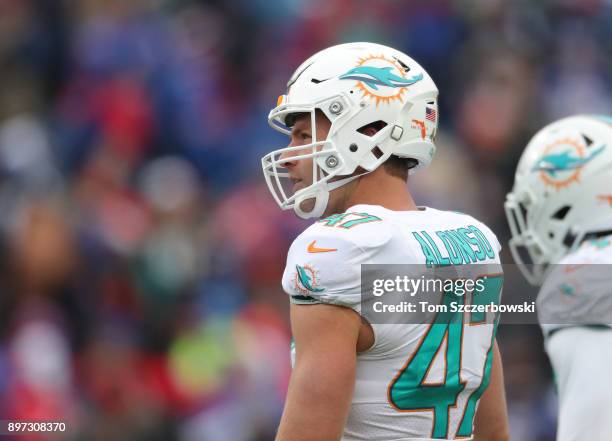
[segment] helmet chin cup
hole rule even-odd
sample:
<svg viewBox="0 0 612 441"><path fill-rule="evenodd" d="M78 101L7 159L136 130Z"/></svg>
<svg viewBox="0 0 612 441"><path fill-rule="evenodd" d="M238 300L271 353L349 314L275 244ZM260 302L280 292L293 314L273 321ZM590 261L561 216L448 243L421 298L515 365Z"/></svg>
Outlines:
<svg viewBox="0 0 612 441"><path fill-rule="evenodd" d="M369 170L361 173L352 175L335 180L331 182L323 181L311 190L307 191L300 195L296 195L293 207L295 213L301 218L305 219L317 217L321 217L324 213L328 203L330 192L335 190L361 177L370 173ZM303 211L300 206L303 201L315 198L315 203L313 209L309 212Z"/></svg>
<svg viewBox="0 0 612 441"><path fill-rule="evenodd" d="M329 198L329 190L324 186L319 186L312 191L296 197L293 209L297 216L303 219L317 218L322 216L327 206ZM312 210L308 212L302 210L301 205L309 199L314 199L314 205Z"/></svg>

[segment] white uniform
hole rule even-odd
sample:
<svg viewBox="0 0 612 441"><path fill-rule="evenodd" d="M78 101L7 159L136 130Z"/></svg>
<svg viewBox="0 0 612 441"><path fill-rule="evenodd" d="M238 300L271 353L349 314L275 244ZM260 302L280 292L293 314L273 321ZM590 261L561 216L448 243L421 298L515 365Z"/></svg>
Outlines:
<svg viewBox="0 0 612 441"><path fill-rule="evenodd" d="M545 345L554 371L559 397L559 420L557 441L610 441L612 437L612 327L600 323L609 323L612 310L612 288L608 265L612 264L612 235L583 243L575 252L568 255L549 274L538 296L538 307L542 329L546 338Z"/></svg>
<svg viewBox="0 0 612 441"><path fill-rule="evenodd" d="M374 346L357 356L356 384L351 409L343 437L344 441L371 440L396 441L471 438L475 413L479 399L489 383L496 325L461 319L457 326L440 324L372 324L375 338ZM468 215L426 208L416 211L394 212L378 206L356 205L343 214L320 220L297 237L290 249L283 279L283 288L290 296L293 303L324 303L345 306L361 314L361 264L419 264L423 265L498 264L500 246L494 234L483 224ZM493 297L499 298L502 280L499 275L493 287Z"/></svg>

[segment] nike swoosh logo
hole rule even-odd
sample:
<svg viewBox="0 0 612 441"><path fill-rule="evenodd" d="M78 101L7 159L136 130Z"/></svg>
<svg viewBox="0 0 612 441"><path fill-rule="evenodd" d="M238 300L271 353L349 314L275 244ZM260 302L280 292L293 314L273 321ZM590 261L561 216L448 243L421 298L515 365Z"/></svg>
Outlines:
<svg viewBox="0 0 612 441"><path fill-rule="evenodd" d="M309 253L313 253L332 252L337 251L337 249L331 248L320 248L315 246L316 240L313 240L308 246L307 250Z"/></svg>

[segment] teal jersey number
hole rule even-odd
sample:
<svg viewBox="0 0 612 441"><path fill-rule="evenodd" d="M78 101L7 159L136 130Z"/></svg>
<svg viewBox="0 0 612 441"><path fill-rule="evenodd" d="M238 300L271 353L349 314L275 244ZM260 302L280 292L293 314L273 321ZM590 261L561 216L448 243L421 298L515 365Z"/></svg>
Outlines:
<svg viewBox="0 0 612 441"><path fill-rule="evenodd" d="M464 324L462 312L450 312L450 303L464 298L448 292L444 297L444 303L448 307L448 312L440 312L423 337L416 351L390 385L388 394L390 403L399 411L433 411L433 421L432 438L444 439L448 437L450 408L456 406L458 396L465 388L465 384L461 379L461 356ZM495 336L498 318L496 317L489 350L486 357L481 384L469 397L456 436L471 436L476 405L489 384L493 353L492 349ZM473 295L473 304L499 303L503 278L499 275L483 277L483 292ZM423 384L438 353L442 347L446 340L446 366L442 384ZM470 317L470 325L474 318Z"/></svg>
<svg viewBox="0 0 612 441"><path fill-rule="evenodd" d="M464 437L468 437L472 435L474 418L477 404L490 383L491 371L493 359L493 350L499 317L499 313L495 319L490 345L487 354L483 371L483 375L481 383L469 398L461 421L457 432L457 436ZM484 278L484 289L482 293L473 296L473 304L486 305L492 302L496 304L500 303L503 284L503 276L497 275ZM474 322L476 313L472 313L471 322ZM476 323L483 321L485 317L479 318Z"/></svg>
<svg viewBox="0 0 612 441"><path fill-rule="evenodd" d="M460 379L460 362L463 325L456 320L461 320L461 316L456 313L454 317L450 317L445 313L440 313L425 335L414 355L391 385L389 396L391 402L398 410L407 411L433 410L434 422L432 437L437 438L447 438L449 423L448 409L455 404L458 396L465 386ZM445 340L447 341L446 362L446 370L443 384L437 385L423 384L437 353ZM449 299L448 294L445 299Z"/></svg>
<svg viewBox="0 0 612 441"><path fill-rule="evenodd" d="M345 213L332 215L326 218L321 219L316 222L324 224L324 226L337 227L345 229L349 229L355 226L372 222L381 221L382 219L376 216L370 215L366 213L360 213L349 212Z"/></svg>

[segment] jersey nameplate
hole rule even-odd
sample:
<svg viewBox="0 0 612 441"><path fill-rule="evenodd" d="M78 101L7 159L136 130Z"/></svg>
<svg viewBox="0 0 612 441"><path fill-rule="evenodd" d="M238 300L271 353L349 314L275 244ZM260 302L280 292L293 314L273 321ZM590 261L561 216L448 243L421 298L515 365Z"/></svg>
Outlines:
<svg viewBox="0 0 612 441"><path fill-rule="evenodd" d="M411 233L418 242L425 258L427 267L439 266L458 265L480 262L495 258L495 253L493 248L489 241L479 228L472 225L452 230L443 230L432 232L424 231Z"/></svg>

